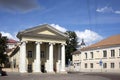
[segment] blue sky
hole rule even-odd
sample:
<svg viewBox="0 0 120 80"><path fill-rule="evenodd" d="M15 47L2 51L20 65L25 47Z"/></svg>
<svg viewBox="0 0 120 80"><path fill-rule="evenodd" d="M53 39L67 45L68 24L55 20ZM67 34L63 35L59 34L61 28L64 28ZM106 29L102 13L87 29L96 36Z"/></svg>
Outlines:
<svg viewBox="0 0 120 80"><path fill-rule="evenodd" d="M17 33L17 32L28 28L33 27L38 25L48 23L46 24L51 24L58 29L64 30L64 31L68 30L75 31L78 36L80 42L81 37L82 38L84 38L87 43L90 44L105 38L113 35L120 34L120 0L10 0L0 0L0 33L1 31L3 35L7 35L11 38L16 38L14 37Z"/></svg>

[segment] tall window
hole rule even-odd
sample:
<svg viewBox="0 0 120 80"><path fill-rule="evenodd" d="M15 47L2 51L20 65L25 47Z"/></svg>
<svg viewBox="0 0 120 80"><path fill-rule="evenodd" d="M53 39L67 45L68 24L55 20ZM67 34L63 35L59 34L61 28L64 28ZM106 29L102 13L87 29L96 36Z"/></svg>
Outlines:
<svg viewBox="0 0 120 80"><path fill-rule="evenodd" d="M103 68L107 68L107 63L103 63Z"/></svg>
<svg viewBox="0 0 120 80"><path fill-rule="evenodd" d="M103 52L103 57L107 57L107 51L105 49Z"/></svg>
<svg viewBox="0 0 120 80"><path fill-rule="evenodd" d="M115 64L113 63L111 63L111 68L114 68L115 66Z"/></svg>
<svg viewBox="0 0 120 80"><path fill-rule="evenodd" d="M85 57L87 60L87 53L85 53Z"/></svg>
<svg viewBox="0 0 120 80"><path fill-rule="evenodd" d="M45 56L44 51L41 51L41 58L45 58Z"/></svg>
<svg viewBox="0 0 120 80"><path fill-rule="evenodd" d="M16 59L13 59L13 63L15 69L16 67Z"/></svg>
<svg viewBox="0 0 120 80"><path fill-rule="evenodd" d="M28 64L28 72L32 72L32 64Z"/></svg>
<svg viewBox="0 0 120 80"><path fill-rule="evenodd" d="M111 57L115 57L115 50L111 50Z"/></svg>
<svg viewBox="0 0 120 80"><path fill-rule="evenodd" d="M79 64L81 63L77 63L77 66L81 65Z"/></svg>
<svg viewBox="0 0 120 80"><path fill-rule="evenodd" d="M28 55L27 56L28 58L32 58L33 56L32 51L28 51Z"/></svg>
<svg viewBox="0 0 120 80"><path fill-rule="evenodd" d="M90 52L91 56L92 59L93 57L93 52Z"/></svg>
<svg viewBox="0 0 120 80"><path fill-rule="evenodd" d="M90 63L90 67L93 68L93 63Z"/></svg>
<svg viewBox="0 0 120 80"><path fill-rule="evenodd" d="M85 68L87 68L87 63L85 63Z"/></svg>

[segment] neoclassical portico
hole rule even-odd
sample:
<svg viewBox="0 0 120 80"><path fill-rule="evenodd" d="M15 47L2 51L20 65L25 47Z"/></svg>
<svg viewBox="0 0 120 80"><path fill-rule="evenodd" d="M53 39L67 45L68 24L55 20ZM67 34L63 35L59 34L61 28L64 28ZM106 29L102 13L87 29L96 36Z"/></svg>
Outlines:
<svg viewBox="0 0 120 80"><path fill-rule="evenodd" d="M56 73L54 72L61 73L66 72L65 67L65 44L67 36L61 32L50 26L46 24L44 25L43 25L36 27L28 29L18 33L17 37L21 40L20 51L20 57L19 68L19 72L23 73L30 72L36 72L40 73L44 72L51 73Z"/></svg>

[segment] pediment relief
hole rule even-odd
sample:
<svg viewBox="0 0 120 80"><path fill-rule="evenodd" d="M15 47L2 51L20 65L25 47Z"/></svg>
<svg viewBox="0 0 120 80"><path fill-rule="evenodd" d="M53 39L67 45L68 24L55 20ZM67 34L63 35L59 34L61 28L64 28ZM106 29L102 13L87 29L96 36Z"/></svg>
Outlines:
<svg viewBox="0 0 120 80"><path fill-rule="evenodd" d="M37 34L49 35L56 35L56 34L48 30L43 30L45 31L38 32Z"/></svg>

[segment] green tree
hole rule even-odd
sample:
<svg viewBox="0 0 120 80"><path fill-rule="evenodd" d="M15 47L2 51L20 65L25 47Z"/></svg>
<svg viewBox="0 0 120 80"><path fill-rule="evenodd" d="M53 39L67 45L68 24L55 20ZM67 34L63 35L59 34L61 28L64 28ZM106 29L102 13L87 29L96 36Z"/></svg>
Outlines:
<svg viewBox="0 0 120 80"><path fill-rule="evenodd" d="M72 56L71 53L77 50L76 49L76 48L78 44L77 40L78 40L76 33L72 31L66 31L65 34L68 35L69 38L66 40L66 45L67 43L66 47L66 51L65 49L66 56L65 54L66 58L66 64L68 64L68 61L69 59L72 60Z"/></svg>
<svg viewBox="0 0 120 80"><path fill-rule="evenodd" d="M7 54L5 54L5 52L7 47L6 43L7 45L7 37L2 37L0 33L0 67L3 63L4 65L7 58Z"/></svg>

